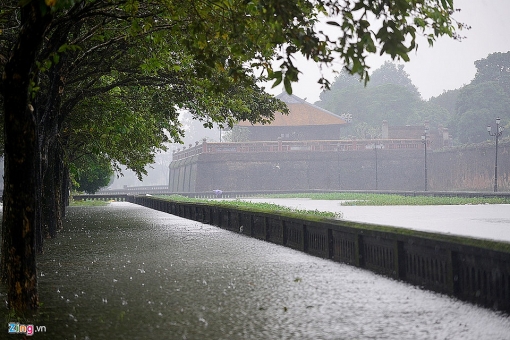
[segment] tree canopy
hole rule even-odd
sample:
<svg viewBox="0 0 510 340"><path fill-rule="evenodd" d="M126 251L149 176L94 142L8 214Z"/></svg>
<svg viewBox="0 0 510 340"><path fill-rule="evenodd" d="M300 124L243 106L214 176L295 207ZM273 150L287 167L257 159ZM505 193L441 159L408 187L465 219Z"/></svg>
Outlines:
<svg viewBox="0 0 510 340"><path fill-rule="evenodd" d="M404 69L404 65L398 63L398 65L388 61L386 61L381 67L377 69L372 73L370 77L370 82L366 85L370 87L391 84L399 86L404 88L414 96L420 97L420 94L417 88L412 82L408 73Z"/></svg>
<svg viewBox="0 0 510 340"><path fill-rule="evenodd" d="M471 83L474 85L479 84L485 82L490 82L495 81L499 83L504 87L506 91L510 91L510 51L505 53L498 52L490 54L485 58L475 61L475 65L477 69L477 74L476 72L475 77Z"/></svg>
<svg viewBox="0 0 510 340"><path fill-rule="evenodd" d="M345 137L352 136L362 138L379 137L382 123L385 119L391 125L423 124L424 121L435 117L434 122L440 121L435 112L440 108L435 108L422 101L418 91L401 65L397 65L387 62L372 73L370 82L366 86L346 71L342 72L331 85L331 90L321 92L321 101L315 104L339 115L348 114L352 116L351 126L343 131Z"/></svg>
<svg viewBox="0 0 510 340"><path fill-rule="evenodd" d="M510 112L508 108L510 104L510 52L502 53L499 52L490 54L485 58L475 61L477 72L471 83L459 89L454 111L451 116L450 129L453 133L457 141L462 144L469 143L479 143L491 138L487 132L486 127L494 124L497 117L501 118L502 124L506 125L510 124Z"/></svg>
<svg viewBox="0 0 510 340"><path fill-rule="evenodd" d="M455 143L459 144L478 143L491 139L485 127L494 123L497 117L501 118L503 126L510 124L510 113L507 109L510 105L510 52L503 53L497 52L474 62L478 72L470 83L458 89L447 91L426 101L419 99L419 93L402 67L388 62L372 73L370 82L366 87L346 71L342 72L331 85L331 91L321 92L321 100L318 105L338 114L350 113L352 117L352 126L344 133L362 137L377 135L382 120L386 120L392 125L422 124L427 121L433 126L448 127Z"/></svg>
<svg viewBox="0 0 510 340"><path fill-rule="evenodd" d="M177 120L177 110L186 109L207 126L216 123L229 125L238 120L266 122L282 104L263 93L257 85L259 80L272 79L275 85L282 83L288 92L292 92L291 83L299 78L299 70L293 62L293 55L300 54L323 65L339 59L350 73L368 79L367 53L379 53L403 60L409 60L409 52L416 49L416 34L424 34L431 45L437 36L445 35L455 38L460 25L453 18L453 0L350 1L266 0L163 1L105 0L2 0L0 10L0 67L3 74L0 89L4 120L5 172L4 209L2 228L2 279L8 282L8 305L16 310L36 308L38 303L35 252L42 249L43 232L40 225L52 215L58 201L65 201L69 167L79 154L101 155L113 162L123 163L140 172L142 164L150 160L155 149L160 148L167 139L178 140L183 133ZM319 18L334 15L327 24L337 30L332 35L316 28ZM327 80L319 79L319 83L329 87Z"/></svg>
<svg viewBox="0 0 510 340"><path fill-rule="evenodd" d="M451 128L457 140L462 144L471 143L477 143L485 141L490 137L487 132L486 127L494 123L497 117L501 118L504 124L509 122L510 118L510 113L507 111L510 104L508 93L498 81L488 81L481 83L469 84L461 89L459 95L456 107L456 112L452 119Z"/></svg>

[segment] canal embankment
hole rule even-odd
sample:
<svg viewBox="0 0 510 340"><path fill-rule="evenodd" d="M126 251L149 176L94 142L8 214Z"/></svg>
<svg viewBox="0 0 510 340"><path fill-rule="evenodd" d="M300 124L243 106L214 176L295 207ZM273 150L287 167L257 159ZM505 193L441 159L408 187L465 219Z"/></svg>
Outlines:
<svg viewBox="0 0 510 340"><path fill-rule="evenodd" d="M510 312L510 243L477 239L383 226L348 221L299 216L291 213L266 212L243 208L237 208L215 204L170 201L149 196L133 196L128 199L134 203L189 219L217 226L225 229L301 251L319 257L356 266L383 275L493 309Z"/></svg>

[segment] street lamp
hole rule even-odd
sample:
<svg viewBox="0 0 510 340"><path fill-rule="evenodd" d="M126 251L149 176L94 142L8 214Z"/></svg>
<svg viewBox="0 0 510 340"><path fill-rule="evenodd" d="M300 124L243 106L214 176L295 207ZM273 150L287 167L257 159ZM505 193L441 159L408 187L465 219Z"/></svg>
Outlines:
<svg viewBox="0 0 510 340"><path fill-rule="evenodd" d="M385 145L381 144L373 143L374 144L370 144L366 145L366 149L374 149L375 151L375 190L378 190L378 154L377 150L379 149L383 149Z"/></svg>
<svg viewBox="0 0 510 340"><path fill-rule="evenodd" d="M424 145L424 169L425 181L425 185L424 190L427 191L428 189L427 169L427 143L428 145L427 136L428 130L427 127L424 131L424 135L421 136L422 142Z"/></svg>
<svg viewBox="0 0 510 340"><path fill-rule="evenodd" d="M498 160L497 162L498 156L498 140L500 136L501 136L503 131L503 127L500 126L500 117L496 118L496 132L493 133L491 132L492 128L489 124L487 127L487 130L490 136L496 137L495 138L495 146L496 146L495 150L495 155L494 186L494 192L497 192L497 166Z"/></svg>

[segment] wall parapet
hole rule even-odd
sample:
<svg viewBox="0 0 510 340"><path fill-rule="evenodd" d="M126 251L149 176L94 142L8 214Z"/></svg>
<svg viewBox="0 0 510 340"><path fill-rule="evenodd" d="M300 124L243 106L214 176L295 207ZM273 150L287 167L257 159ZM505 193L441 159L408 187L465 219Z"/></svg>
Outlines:
<svg viewBox="0 0 510 340"><path fill-rule="evenodd" d="M415 139L368 139L366 140L324 140L302 141L265 141L243 142L231 142L215 143L203 142L202 144L183 148L183 150L178 150L173 153L173 160L180 160L204 153L241 153L264 152L287 152L310 151L315 152L336 151L340 152L347 151L356 151L369 150L373 149L375 144L379 148L388 150L415 149L423 149L423 144L421 140Z"/></svg>
<svg viewBox="0 0 510 340"><path fill-rule="evenodd" d="M450 295L462 300L493 309L510 313L510 243L431 233L346 221L313 217L309 218L290 213L264 212L255 210L197 203L170 201L159 198L144 196L129 196L127 201L143 206L189 219L213 225L262 240L289 247L319 257L356 266L433 291Z"/></svg>

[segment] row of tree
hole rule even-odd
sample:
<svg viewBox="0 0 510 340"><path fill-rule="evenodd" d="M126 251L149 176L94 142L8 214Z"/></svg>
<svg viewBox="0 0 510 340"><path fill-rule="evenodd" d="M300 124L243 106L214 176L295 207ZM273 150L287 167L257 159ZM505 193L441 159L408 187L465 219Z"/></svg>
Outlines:
<svg viewBox="0 0 510 340"><path fill-rule="evenodd" d="M4 179L1 266L0 275L8 287L8 305L18 312L38 306L36 253L43 251L43 238L56 236L69 190L70 171L77 179L85 173L91 174L111 164L115 168L122 164L142 175L145 165L153 161L154 153L168 141L179 141L184 132L178 121L178 112L184 108L210 128L214 123L230 125L237 121L269 122L277 110L284 110L283 104L266 94L257 86L258 81L270 79L291 91L291 83L298 79L299 71L293 63L293 55L299 53L319 63L328 63L335 59L342 59L351 74L367 77L366 52L379 52L407 60L409 52L416 48L415 37L418 29L428 36L431 43L439 35L456 36L457 24L451 16L454 10L451 0L399 1L376 0L354 2L291 0L138 1L132 0L0 0L0 65L3 76L0 85L4 133L5 170ZM315 27L321 15L339 15L328 24L337 30L334 39ZM380 19L373 25L368 19L370 12ZM327 88L326 80L319 80Z"/></svg>
<svg viewBox="0 0 510 340"><path fill-rule="evenodd" d="M473 80L468 84L458 89L445 92L437 97L431 98L429 102L442 107L448 111L450 120L447 125L458 143L462 144L479 143L491 138L488 134L486 127L494 124L497 117L501 118L502 124L509 128L510 124L510 52L503 53L497 52L489 55L485 58L475 61L477 71Z"/></svg>
<svg viewBox="0 0 510 340"><path fill-rule="evenodd" d="M335 113L352 117L352 125L343 131L344 137L353 136L367 138L380 136L382 121L386 120L391 125L423 125L427 120L432 127L447 127L457 144L476 143L485 141L490 137L487 133L486 126L494 123L496 117L500 117L503 123L510 124L510 113L508 109L510 102L510 52L502 53L497 52L489 55L485 58L475 62L477 72L474 79L467 85L455 90L446 91L439 96L424 100L401 65L388 62L373 72L367 86L347 72L341 73L331 85L331 91L323 91L317 105Z"/></svg>
<svg viewBox="0 0 510 340"><path fill-rule="evenodd" d="M366 86L357 79L345 72L339 75L333 83L330 91L321 92L320 100L317 105L337 114L346 115L352 118L350 126L342 131L345 137L353 136L359 138L375 138L381 136L381 126L384 119L391 125L409 125L422 124L426 119L434 126L440 125L444 126L447 113L443 108L423 101L418 90L411 81L408 74L404 70L404 66L388 62L375 70L370 77L370 81Z"/></svg>

